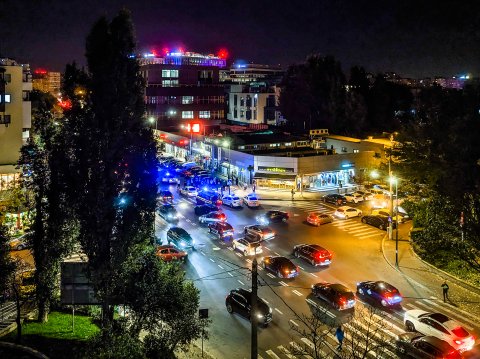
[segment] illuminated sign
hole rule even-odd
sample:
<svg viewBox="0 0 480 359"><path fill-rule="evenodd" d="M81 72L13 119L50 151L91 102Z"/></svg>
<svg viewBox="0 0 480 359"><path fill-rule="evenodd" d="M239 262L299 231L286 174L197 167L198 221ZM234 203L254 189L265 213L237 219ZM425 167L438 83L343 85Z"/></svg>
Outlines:
<svg viewBox="0 0 480 359"><path fill-rule="evenodd" d="M270 167L262 166L258 166L258 171L272 172L279 173L294 173L294 168L276 167Z"/></svg>
<svg viewBox="0 0 480 359"><path fill-rule="evenodd" d="M344 168L350 168L355 166L355 164L353 163L345 163L347 164L342 164L341 167Z"/></svg>
<svg viewBox="0 0 480 359"><path fill-rule="evenodd" d="M200 133L200 124L198 123L191 123L193 124L188 123L186 127L187 128L187 132L198 133Z"/></svg>

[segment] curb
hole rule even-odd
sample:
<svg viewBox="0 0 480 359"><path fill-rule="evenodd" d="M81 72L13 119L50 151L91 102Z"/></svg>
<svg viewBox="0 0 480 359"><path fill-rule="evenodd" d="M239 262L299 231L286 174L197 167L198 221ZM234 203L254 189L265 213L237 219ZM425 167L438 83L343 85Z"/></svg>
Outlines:
<svg viewBox="0 0 480 359"><path fill-rule="evenodd" d="M44 359L49 359L47 356L40 352L36 350L29 347L12 343L0 341L0 347L3 347L13 349L17 349L21 351L26 352L31 355L37 358Z"/></svg>

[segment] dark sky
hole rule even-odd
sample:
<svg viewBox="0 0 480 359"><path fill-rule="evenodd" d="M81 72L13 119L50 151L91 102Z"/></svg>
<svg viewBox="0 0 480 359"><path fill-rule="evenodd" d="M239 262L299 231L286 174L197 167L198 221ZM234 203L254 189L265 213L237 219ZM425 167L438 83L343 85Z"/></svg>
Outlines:
<svg viewBox="0 0 480 359"><path fill-rule="evenodd" d="M368 71L395 71L401 74L415 77L439 75L453 75L467 72L478 77L480 69L480 1L474 0L394 0L265 0L243 1L221 0L64 0L0 0L0 54L30 63L34 67L44 67L51 70L63 71L65 64L75 60L83 65L85 38L94 21L104 14L111 18L123 5L131 10L136 30L139 49L171 47L179 44L192 51L211 53L223 47L228 49L231 60L242 59L251 62L287 65L304 60L309 53L331 54L340 60L345 71L351 65L363 65Z"/></svg>

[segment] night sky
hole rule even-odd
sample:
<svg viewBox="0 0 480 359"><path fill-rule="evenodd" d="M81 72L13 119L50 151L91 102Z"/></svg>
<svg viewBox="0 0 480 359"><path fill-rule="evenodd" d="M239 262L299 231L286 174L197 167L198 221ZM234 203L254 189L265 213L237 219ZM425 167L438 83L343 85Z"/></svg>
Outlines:
<svg viewBox="0 0 480 359"><path fill-rule="evenodd" d="M310 53L331 54L340 60L345 71L352 65L363 65L369 72L392 71L408 76L417 77L440 75L451 76L462 73L480 74L480 1L442 0L433 1L389 0L378 1L374 0L263 0L243 1L221 0L150 0L0 0L0 56L7 56L32 65L62 72L66 63L74 60L84 65L84 41L94 21L104 14L111 18L124 6L131 10L136 30L139 50L157 48L183 46L186 50L209 53L216 52L223 47L228 49L231 60L241 59L251 62L287 65L304 60Z"/></svg>

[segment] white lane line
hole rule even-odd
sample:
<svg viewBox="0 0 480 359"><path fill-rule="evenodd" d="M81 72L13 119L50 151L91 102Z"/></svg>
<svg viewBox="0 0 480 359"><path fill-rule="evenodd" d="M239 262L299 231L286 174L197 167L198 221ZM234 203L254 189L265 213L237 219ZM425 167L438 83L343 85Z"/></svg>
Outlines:
<svg viewBox="0 0 480 359"><path fill-rule="evenodd" d="M358 237L368 235L370 234L375 235L373 234L378 235L382 233L383 232L379 232L370 228L371 229L367 229L362 232L357 233L353 234L353 235Z"/></svg>
<svg viewBox="0 0 480 359"><path fill-rule="evenodd" d="M210 261L216 263L214 262L216 261L211 258L209 258Z"/></svg>
<svg viewBox="0 0 480 359"><path fill-rule="evenodd" d="M331 224L337 227L348 228L360 227L364 227L365 225L361 223L353 222L345 222L344 220L340 220L336 222L334 222Z"/></svg>
<svg viewBox="0 0 480 359"><path fill-rule="evenodd" d="M219 247L213 247L212 250L217 251L222 249Z"/></svg>
<svg viewBox="0 0 480 359"><path fill-rule="evenodd" d="M233 251L233 248L232 247L228 247L228 250Z"/></svg>
<svg viewBox="0 0 480 359"><path fill-rule="evenodd" d="M304 268L300 266L298 266L303 272Z"/></svg>
<svg viewBox="0 0 480 359"><path fill-rule="evenodd" d="M380 232L381 233L377 232L375 233L374 233L367 235L362 235L358 236L360 239L364 238L368 238L370 237L382 235L383 236L384 234Z"/></svg>
<svg viewBox="0 0 480 359"><path fill-rule="evenodd" d="M265 249L270 251L271 249L269 247L265 246L262 247L265 248Z"/></svg>
<svg viewBox="0 0 480 359"><path fill-rule="evenodd" d="M236 255L240 257L243 257L243 255L237 252L235 252Z"/></svg>
<svg viewBox="0 0 480 359"><path fill-rule="evenodd" d="M275 308L275 311L279 313L281 315L283 315L283 311L282 313L278 308Z"/></svg>
<svg viewBox="0 0 480 359"><path fill-rule="evenodd" d="M318 278L318 276L314 273L308 273L312 276Z"/></svg>
<svg viewBox="0 0 480 359"><path fill-rule="evenodd" d="M314 350L315 348L313 342L306 338L301 338L301 341ZM321 355L321 357L325 358L329 357L321 348L317 348Z"/></svg>
<svg viewBox="0 0 480 359"><path fill-rule="evenodd" d="M280 254L276 252L274 252L275 255L280 256Z"/></svg>
<svg viewBox="0 0 480 359"><path fill-rule="evenodd" d="M228 273L232 278L233 276L233 274L229 272Z"/></svg>
<svg viewBox="0 0 480 359"><path fill-rule="evenodd" d="M224 267L222 267L222 266L218 264L218 266L220 269L224 269Z"/></svg>
<svg viewBox="0 0 480 359"><path fill-rule="evenodd" d="M286 348L281 345L277 347L280 351L281 352L285 355L290 359L296 359L296 357L289 352Z"/></svg>
<svg viewBox="0 0 480 359"><path fill-rule="evenodd" d="M300 326L296 323L296 322L291 319L288 321L290 322L294 325L298 327Z"/></svg>
<svg viewBox="0 0 480 359"><path fill-rule="evenodd" d="M263 298L261 296L260 299L261 299L267 304L269 304L269 302Z"/></svg>
<svg viewBox="0 0 480 359"><path fill-rule="evenodd" d="M237 280L241 285L245 285L242 281L238 280Z"/></svg>
<svg viewBox="0 0 480 359"><path fill-rule="evenodd" d="M388 325L392 326L394 329L401 333L403 333L405 330L402 328L398 326L392 322L386 320L382 318L378 315L377 314L373 314L373 318L374 316L380 323L385 321L388 322ZM396 334L393 333L389 331L393 337L396 337ZM382 328L380 329L385 330L387 330L388 329Z"/></svg>
<svg viewBox="0 0 480 359"><path fill-rule="evenodd" d="M271 278L275 278L275 276L273 274L269 273L267 273L267 277L268 276Z"/></svg>
<svg viewBox="0 0 480 359"><path fill-rule="evenodd" d="M281 284L281 285L286 287L289 286L288 284L282 281L280 281L279 284Z"/></svg>
<svg viewBox="0 0 480 359"><path fill-rule="evenodd" d="M202 250L200 253L205 256L206 256L206 255Z"/></svg>
<svg viewBox="0 0 480 359"><path fill-rule="evenodd" d="M304 295L300 292L296 290L292 290L292 292L299 296L303 296Z"/></svg>
<svg viewBox="0 0 480 359"><path fill-rule="evenodd" d="M308 298L307 297L306 302L317 308L332 318L333 318L337 317L332 313L330 311L326 310L322 307L319 307L312 299Z"/></svg>
<svg viewBox="0 0 480 359"><path fill-rule="evenodd" d="M267 350L266 353L267 354L272 358L275 359L280 359L280 357L275 354L272 350Z"/></svg>
<svg viewBox="0 0 480 359"><path fill-rule="evenodd" d="M251 264L252 264L252 260L247 258L246 261L247 262Z"/></svg>
<svg viewBox="0 0 480 359"><path fill-rule="evenodd" d="M348 233L351 234L355 234L363 232L370 232L373 230L370 228L363 228L361 229L356 229L352 231L349 230Z"/></svg>

